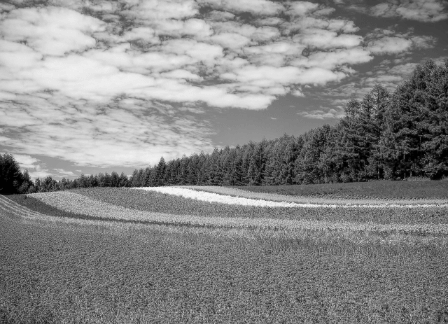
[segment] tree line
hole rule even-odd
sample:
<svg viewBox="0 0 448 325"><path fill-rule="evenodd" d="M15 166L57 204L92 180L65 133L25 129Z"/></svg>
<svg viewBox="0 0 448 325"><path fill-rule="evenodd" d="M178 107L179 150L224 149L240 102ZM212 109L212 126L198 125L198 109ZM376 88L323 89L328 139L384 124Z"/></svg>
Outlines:
<svg viewBox="0 0 448 325"><path fill-rule="evenodd" d="M298 136L285 135L276 139L253 142L240 146L217 149L208 154L203 153L186 156L166 162L162 156L158 164L142 169L136 169L130 177L115 172L88 176L83 175L75 180L63 179L57 182L50 177L40 180L29 186L28 191L48 191L80 187L112 186L117 187L129 187L179 185L226 185L230 186L304 184L369 181L383 179L404 179L410 177L420 177L439 179L448 176L448 59L441 65L435 64L431 59L415 68L410 78L399 85L392 94L384 87L378 84L361 100L351 99L345 107L345 116L335 126L325 125ZM25 183L30 184L29 176L22 175ZM17 191L23 191L26 187L18 184Z"/></svg>

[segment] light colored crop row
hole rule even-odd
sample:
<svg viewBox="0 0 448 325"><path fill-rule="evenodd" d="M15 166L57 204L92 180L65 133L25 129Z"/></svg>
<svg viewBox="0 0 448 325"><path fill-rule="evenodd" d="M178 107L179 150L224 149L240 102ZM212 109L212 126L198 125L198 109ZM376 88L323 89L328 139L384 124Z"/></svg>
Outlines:
<svg viewBox="0 0 448 325"><path fill-rule="evenodd" d="M88 215L100 218L123 220L132 220L141 222L211 227L242 228L265 229L289 229L332 230L366 231L385 232L400 232L438 234L448 234L448 224L419 224L415 225L393 224L358 223L352 222L336 222L298 219L300 220L282 219L258 218L246 218L234 217L230 218L226 217L218 218L202 216L188 215L176 215L143 211L126 208L98 201L93 200L85 196L71 192L53 192L49 193L42 193L32 194L31 196L59 209L75 213Z"/></svg>
<svg viewBox="0 0 448 325"><path fill-rule="evenodd" d="M392 202L388 202L384 200L343 200L298 197L268 193L259 193L246 191L238 189L215 186L171 186L169 187L137 187L131 189L150 191L172 195L180 196L185 198L214 203L220 203L234 205L265 207L311 208L319 208L323 207L332 208L351 208L355 207L360 208L419 208L442 207L448 207L448 202L441 200L422 200L417 202L409 200L396 200Z"/></svg>

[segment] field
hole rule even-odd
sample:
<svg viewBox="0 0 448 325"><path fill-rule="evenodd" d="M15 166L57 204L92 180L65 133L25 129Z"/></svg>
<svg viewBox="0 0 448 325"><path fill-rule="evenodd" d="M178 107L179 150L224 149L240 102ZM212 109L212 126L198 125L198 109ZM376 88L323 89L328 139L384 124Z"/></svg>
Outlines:
<svg viewBox="0 0 448 325"><path fill-rule="evenodd" d="M384 201L367 187L362 194L363 184L357 184L356 195L317 195L315 189L299 190L293 187L263 188L245 188L239 189L207 187L128 189L106 188L80 189L71 191L0 197L0 323L162 323L330 323L435 323L448 321L448 210L445 192L437 195L427 190L406 188L403 196L390 196Z"/></svg>
<svg viewBox="0 0 448 325"><path fill-rule="evenodd" d="M336 198L376 198L388 200L389 199L416 199L439 198L448 199L448 181L428 181L375 181L360 183L345 183L323 184L283 186L260 186L238 187L248 191L294 195L314 196L316 197L323 196L327 198L333 197Z"/></svg>

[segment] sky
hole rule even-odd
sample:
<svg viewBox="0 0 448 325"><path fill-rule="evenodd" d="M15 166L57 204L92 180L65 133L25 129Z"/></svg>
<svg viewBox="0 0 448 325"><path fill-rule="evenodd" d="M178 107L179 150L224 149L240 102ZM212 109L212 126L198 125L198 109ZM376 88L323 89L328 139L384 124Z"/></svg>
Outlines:
<svg viewBox="0 0 448 325"><path fill-rule="evenodd" d="M115 171L130 174L135 169L154 165L163 157L167 160L218 148L279 137L285 134L298 135L325 124L335 125L344 114L344 105L351 97L360 99L376 84L381 84L391 91L410 74L416 65L429 58L441 63L448 55L448 2L441 0L399 0L381 1L359 0L287 1L252 0L129 0L125 1L79 0L15 0L0 2L0 153L12 153L23 169L27 169L33 178L51 176L56 179Z"/></svg>

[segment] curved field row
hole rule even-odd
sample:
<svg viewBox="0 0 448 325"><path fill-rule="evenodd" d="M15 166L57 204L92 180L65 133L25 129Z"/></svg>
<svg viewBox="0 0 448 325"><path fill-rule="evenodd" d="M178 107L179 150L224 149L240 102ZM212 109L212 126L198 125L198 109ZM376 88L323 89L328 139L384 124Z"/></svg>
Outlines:
<svg viewBox="0 0 448 325"><path fill-rule="evenodd" d="M424 200L428 199L433 200L448 200L448 182L443 180L437 181L403 181L378 180L366 182L340 183L313 184L303 185L275 185L253 186L231 186L234 188L252 192L280 194L290 196L299 196L329 199L375 199L391 201L396 200Z"/></svg>
<svg viewBox="0 0 448 325"><path fill-rule="evenodd" d="M411 233L444 235L448 234L448 224L416 224L412 225L408 224L379 224L373 223L339 222L299 219L298 220L284 219L260 218L255 219L236 217L224 217L220 218L194 215L177 215L137 210L123 207L91 199L85 196L72 192L53 192L49 193L42 193L32 194L31 196L59 209L71 212L83 214L99 218L121 220L130 220L178 225L184 225L214 227L237 228L272 229L286 229L331 230L381 232L394 232Z"/></svg>
<svg viewBox="0 0 448 325"><path fill-rule="evenodd" d="M363 209L354 207L346 208L330 208L325 206L317 208L303 208L265 207L234 205L215 203L190 199L179 196L165 194L153 191L141 191L125 188L90 188L71 190L74 192L95 200L137 210L180 215L192 215L222 218L223 217L238 217L258 219L262 218L277 219L293 219L323 220L333 222L357 222L361 223L372 222L382 224L420 224L424 223L439 224L448 224L448 209L437 207L426 208L398 209L387 207L383 208Z"/></svg>
<svg viewBox="0 0 448 325"><path fill-rule="evenodd" d="M16 216L28 218L41 218L41 219L45 217L45 215L22 206L2 195L0 195L0 209L13 215Z"/></svg>
<svg viewBox="0 0 448 325"><path fill-rule="evenodd" d="M164 193L182 196L202 200L212 202L220 202L230 204L238 204L274 206L280 202L285 206L296 207L321 207L324 205L327 207L349 207L372 208L378 208L389 207L393 208L438 207L448 207L448 201L441 199L395 199L391 200L373 199L334 199L313 197L284 195L275 193L253 192L235 188L216 186L204 186L184 185L186 186L142 188L134 188L137 189L152 190ZM208 193L199 195L191 192L199 192ZM221 195L221 197L214 196L213 194ZM260 201L264 203L257 203Z"/></svg>
<svg viewBox="0 0 448 325"><path fill-rule="evenodd" d="M240 217L257 219L261 218L278 219L293 219L324 220L334 222L372 222L382 224L396 223L401 224L420 224L424 223L443 224L448 224L448 209L437 207L426 208L398 209L387 207L383 208L363 209L354 207L346 208L330 208L325 206L317 208L303 208L264 207L233 205L188 199L180 196L170 195L152 191L139 191L126 188L90 188L71 190L74 192L95 200L137 210L182 215L191 215L222 218L223 217Z"/></svg>

